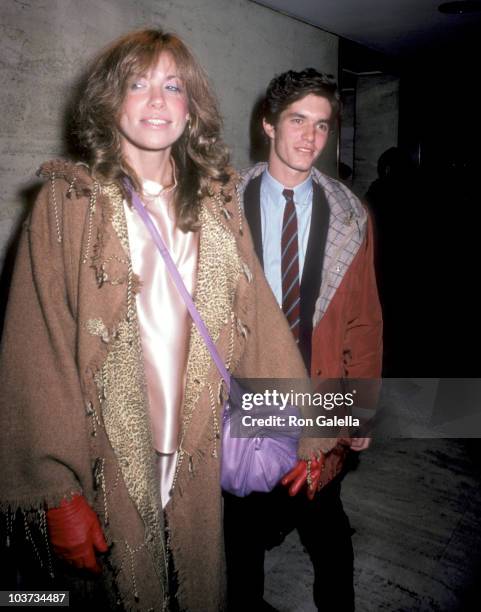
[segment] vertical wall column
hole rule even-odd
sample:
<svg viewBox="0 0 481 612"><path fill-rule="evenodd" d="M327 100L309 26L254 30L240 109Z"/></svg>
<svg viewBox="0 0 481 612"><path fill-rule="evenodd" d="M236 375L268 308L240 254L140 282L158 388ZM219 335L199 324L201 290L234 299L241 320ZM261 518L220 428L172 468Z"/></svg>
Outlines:
<svg viewBox="0 0 481 612"><path fill-rule="evenodd" d="M398 145L399 101L399 77L386 74L376 73L374 74L361 74L357 76L355 114L354 168L353 190L361 197L365 194L371 182L377 178L377 161L381 154L387 149Z"/></svg>

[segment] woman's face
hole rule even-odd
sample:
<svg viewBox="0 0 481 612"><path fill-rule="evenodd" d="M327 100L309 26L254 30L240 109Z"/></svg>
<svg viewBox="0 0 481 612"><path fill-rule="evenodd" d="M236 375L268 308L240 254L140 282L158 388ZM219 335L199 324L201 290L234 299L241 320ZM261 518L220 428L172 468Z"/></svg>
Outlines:
<svg viewBox="0 0 481 612"><path fill-rule="evenodd" d="M148 69L146 73L133 78L128 84L126 93L120 111L118 125L121 135L122 151L128 155L130 150L133 154L143 151L153 152L158 151L166 151L170 154L170 148L182 135L189 117L188 110L188 101L184 84L178 73L174 60L169 52L163 52L159 57L158 62Z"/></svg>

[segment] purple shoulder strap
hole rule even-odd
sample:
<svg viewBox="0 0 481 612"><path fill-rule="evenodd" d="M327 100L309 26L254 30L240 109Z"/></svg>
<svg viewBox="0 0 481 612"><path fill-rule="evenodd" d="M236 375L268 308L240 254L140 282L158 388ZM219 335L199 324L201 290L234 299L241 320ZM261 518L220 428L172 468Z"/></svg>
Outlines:
<svg viewBox="0 0 481 612"><path fill-rule="evenodd" d="M225 382L228 390L230 392L231 378L201 317L195 306L195 305L169 252L160 234L151 219L149 214L136 191L132 187L129 181L124 181L124 184L130 193L132 200L132 204L139 214L150 233L165 262L168 271L186 305L191 316L206 344L221 376Z"/></svg>

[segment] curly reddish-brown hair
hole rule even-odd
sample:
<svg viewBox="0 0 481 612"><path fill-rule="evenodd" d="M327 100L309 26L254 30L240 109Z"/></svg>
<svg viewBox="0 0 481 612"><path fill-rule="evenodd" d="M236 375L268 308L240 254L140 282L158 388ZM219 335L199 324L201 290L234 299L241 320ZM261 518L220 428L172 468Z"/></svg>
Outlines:
<svg viewBox="0 0 481 612"><path fill-rule="evenodd" d="M122 154L120 134L117 124L120 110L130 81L147 70L156 63L161 53L169 52L173 58L187 93L190 119L190 125L172 147L172 154L176 167L178 184L174 197L178 226L185 231L198 229L199 204L202 197L209 194L209 183L213 180L225 183L228 179L228 152L220 137L221 121L217 102L205 73L191 52L178 36L158 29L145 29L127 34L115 41L96 58L86 76L85 85L78 104L75 123L77 136L93 175L104 181L120 181L127 176L139 190L139 179Z"/></svg>

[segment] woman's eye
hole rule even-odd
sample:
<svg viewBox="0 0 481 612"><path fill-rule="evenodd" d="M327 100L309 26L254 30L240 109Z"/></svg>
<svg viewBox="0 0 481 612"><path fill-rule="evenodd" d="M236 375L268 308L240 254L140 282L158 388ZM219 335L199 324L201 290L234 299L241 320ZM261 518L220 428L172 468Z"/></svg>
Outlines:
<svg viewBox="0 0 481 612"><path fill-rule="evenodd" d="M145 83L143 81L139 80L138 81L134 81L130 86L130 89L136 91L134 90L142 89L145 85Z"/></svg>
<svg viewBox="0 0 481 612"><path fill-rule="evenodd" d="M180 85L174 83L170 83L166 85L166 89L169 91L176 93L180 93L182 90L180 86Z"/></svg>

